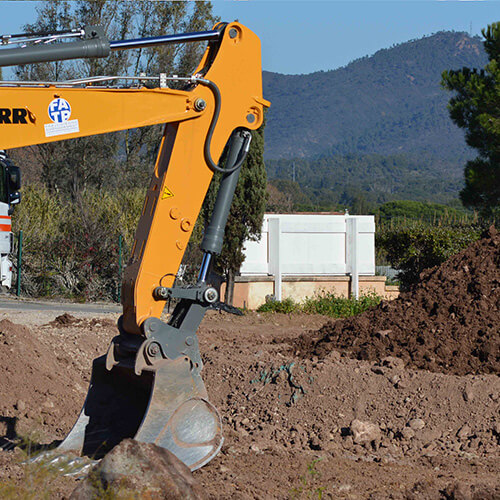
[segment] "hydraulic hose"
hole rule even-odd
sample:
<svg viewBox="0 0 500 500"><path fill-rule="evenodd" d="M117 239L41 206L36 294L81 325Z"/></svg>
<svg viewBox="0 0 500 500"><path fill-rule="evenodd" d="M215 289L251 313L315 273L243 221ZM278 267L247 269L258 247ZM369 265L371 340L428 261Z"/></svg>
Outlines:
<svg viewBox="0 0 500 500"><path fill-rule="evenodd" d="M234 166L226 169L219 167L213 160L210 151L212 136L220 114L221 102L221 95L218 86L212 81L202 78L196 78L196 82L206 86L212 91L215 101L215 108L207 135L204 147L204 153L205 159L209 167L214 171L228 174L235 171L240 168L244 161L249 150L251 139L251 135L249 131L245 138L245 143L242 148L240 153L240 157Z"/></svg>

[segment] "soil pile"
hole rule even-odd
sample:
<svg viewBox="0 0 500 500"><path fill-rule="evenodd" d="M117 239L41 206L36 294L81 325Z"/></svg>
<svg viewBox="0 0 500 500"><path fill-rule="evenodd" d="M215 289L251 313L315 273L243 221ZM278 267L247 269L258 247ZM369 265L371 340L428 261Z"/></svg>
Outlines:
<svg viewBox="0 0 500 500"><path fill-rule="evenodd" d="M391 302L383 302L377 307L357 317L329 323L316 332L302 335L296 344L303 355L324 357L334 349L346 351L359 360L380 360L387 356L395 356L403 359L408 366L435 372L458 374L500 373L500 234L492 227L484 238L439 266L425 271L421 276L421 282L413 289Z"/></svg>
<svg viewBox="0 0 500 500"><path fill-rule="evenodd" d="M93 358L103 353L103 344L112 336L112 330L104 326L83 331L68 328L68 325L59 325L60 329L53 329L47 325L33 329L14 323L4 318L0 323L0 358L2 362L0 368L0 446L7 446L9 441L17 441L28 434L43 439L46 427L52 430L46 435L53 439L63 437L75 420L75 412L68 414L67 407L78 408L83 402L89 380L89 370ZM85 325L89 324L89 320L84 320ZM109 320L103 319L102 323Z"/></svg>

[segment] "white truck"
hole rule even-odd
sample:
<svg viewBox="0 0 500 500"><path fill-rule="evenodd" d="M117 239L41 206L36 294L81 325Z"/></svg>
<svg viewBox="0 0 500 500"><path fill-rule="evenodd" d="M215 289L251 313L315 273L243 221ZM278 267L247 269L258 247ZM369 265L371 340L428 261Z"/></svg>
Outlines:
<svg viewBox="0 0 500 500"><path fill-rule="evenodd" d="M11 230L11 215L14 209L14 205L19 203L21 196L19 192L21 185L21 176L19 167L13 165L4 151L0 150L0 287L11 288L12 282L12 263L10 256L13 246L13 234Z"/></svg>

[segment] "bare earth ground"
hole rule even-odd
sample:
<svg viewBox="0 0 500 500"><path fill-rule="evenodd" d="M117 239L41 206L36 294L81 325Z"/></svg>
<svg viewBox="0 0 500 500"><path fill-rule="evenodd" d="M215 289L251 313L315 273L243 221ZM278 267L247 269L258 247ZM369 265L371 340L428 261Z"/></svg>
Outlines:
<svg viewBox="0 0 500 500"><path fill-rule="evenodd" d="M320 358L299 356L295 346L300 335L316 331L328 321L322 316L259 314L253 313L240 317L213 312L205 318L199 333L201 350L205 365L203 373L211 400L223 415L225 443L219 456L194 474L209 498L323 498L500 499L500 382L497 374L459 375L407 368L397 358L370 360L350 359L345 351L332 350ZM104 352L115 331L114 323L119 315L111 314L97 318L81 312L54 322L56 312L1 311L0 319L0 444L6 451L0 451L0 486L13 485L12 498L30 494L30 486L41 488L33 471L19 463L24 454L10 445L20 436L44 443L63 438L76 419L87 389L92 359ZM76 479L51 476L42 483L50 498L67 498L76 485ZM372 442L357 445L349 429L354 419L375 424L377 432ZM31 498L43 498L40 491Z"/></svg>

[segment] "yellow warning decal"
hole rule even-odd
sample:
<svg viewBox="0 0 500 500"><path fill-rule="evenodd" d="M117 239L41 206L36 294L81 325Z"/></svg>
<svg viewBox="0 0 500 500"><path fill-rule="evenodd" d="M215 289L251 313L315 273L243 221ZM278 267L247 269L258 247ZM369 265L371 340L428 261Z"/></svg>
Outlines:
<svg viewBox="0 0 500 500"><path fill-rule="evenodd" d="M174 197L174 195L171 190L168 189L170 188L165 187L161 198L162 200L165 199L169 198Z"/></svg>

